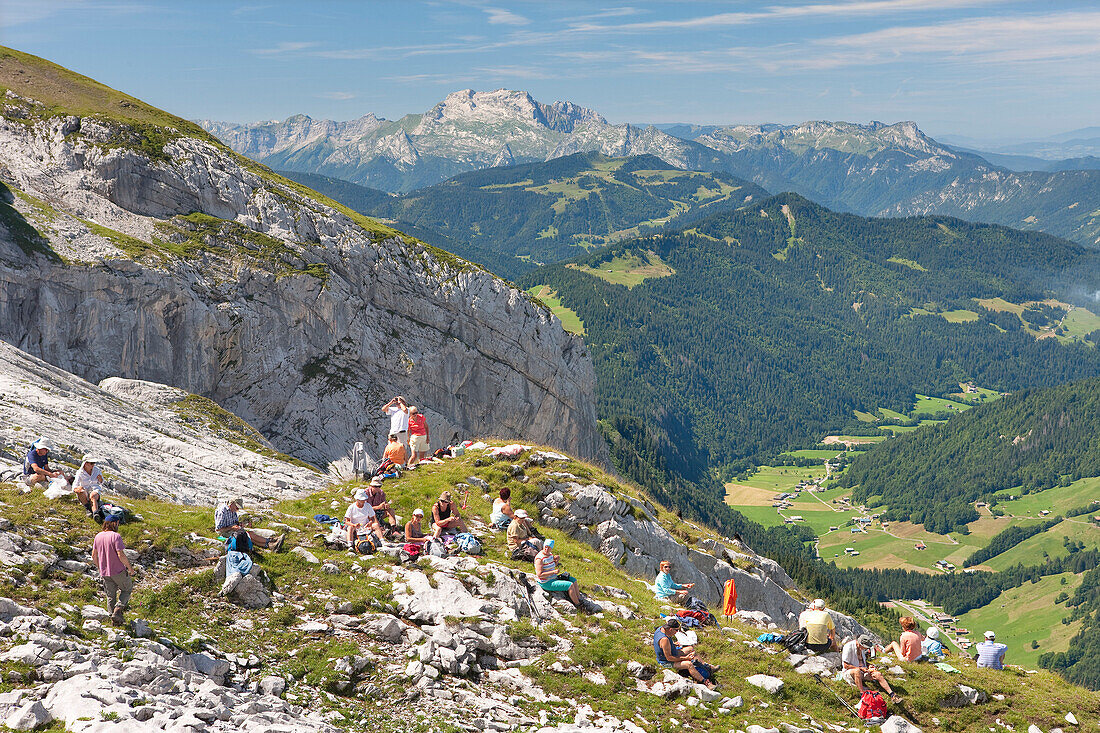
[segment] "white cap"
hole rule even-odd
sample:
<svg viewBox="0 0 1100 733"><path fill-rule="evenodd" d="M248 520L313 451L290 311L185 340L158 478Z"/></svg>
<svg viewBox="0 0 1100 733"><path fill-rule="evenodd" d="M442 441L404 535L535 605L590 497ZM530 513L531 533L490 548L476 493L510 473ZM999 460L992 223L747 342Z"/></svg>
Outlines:
<svg viewBox="0 0 1100 733"><path fill-rule="evenodd" d="M824 609L826 606L825 600L818 598L813 601L813 607L817 609Z"/></svg>
<svg viewBox="0 0 1100 733"><path fill-rule="evenodd" d="M423 517L424 513L422 509L418 508L417 508L413 510L412 514L415 516L419 516Z"/></svg>
<svg viewBox="0 0 1100 733"><path fill-rule="evenodd" d="M986 639L994 639L996 635L995 636L995 632L991 631L985 631L984 635Z"/></svg>
<svg viewBox="0 0 1100 733"><path fill-rule="evenodd" d="M40 437L33 445L36 450L44 448L48 450L54 450L53 446L48 439L44 437Z"/></svg>
<svg viewBox="0 0 1100 733"><path fill-rule="evenodd" d="M84 455L81 460L81 463L97 463L102 462L102 458L96 454L89 453Z"/></svg>
<svg viewBox="0 0 1100 733"><path fill-rule="evenodd" d="M519 519L527 519L529 516L526 511L522 509L519 509L514 512L514 516Z"/></svg>
<svg viewBox="0 0 1100 733"><path fill-rule="evenodd" d="M354 497L354 501L366 501L368 497L366 491L362 489L360 489L355 492Z"/></svg>
<svg viewBox="0 0 1100 733"><path fill-rule="evenodd" d="M938 628L934 626L928 628L926 634L927 638L934 639L938 639L940 633Z"/></svg>

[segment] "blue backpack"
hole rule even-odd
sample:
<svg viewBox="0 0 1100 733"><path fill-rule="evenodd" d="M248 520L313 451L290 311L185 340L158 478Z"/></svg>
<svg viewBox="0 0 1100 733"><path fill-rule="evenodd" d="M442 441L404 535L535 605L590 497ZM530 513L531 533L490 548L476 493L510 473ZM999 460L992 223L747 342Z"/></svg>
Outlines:
<svg viewBox="0 0 1100 733"><path fill-rule="evenodd" d="M470 555L478 555L482 554L482 546L480 542L475 536L470 533L460 533L455 538L458 549Z"/></svg>

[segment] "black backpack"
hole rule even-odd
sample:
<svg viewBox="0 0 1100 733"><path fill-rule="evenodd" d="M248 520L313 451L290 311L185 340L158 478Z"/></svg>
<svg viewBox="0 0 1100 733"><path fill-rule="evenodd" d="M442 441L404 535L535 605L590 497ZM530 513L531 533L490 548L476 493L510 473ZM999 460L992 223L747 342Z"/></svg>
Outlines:
<svg viewBox="0 0 1100 733"><path fill-rule="evenodd" d="M226 540L226 546L227 550L248 553L252 551L253 547L253 543L247 531L238 529L239 530L232 530Z"/></svg>
<svg viewBox="0 0 1100 733"><path fill-rule="evenodd" d="M781 642L782 646L789 652L795 653L803 650L808 640L808 631L804 628L800 628L784 636Z"/></svg>

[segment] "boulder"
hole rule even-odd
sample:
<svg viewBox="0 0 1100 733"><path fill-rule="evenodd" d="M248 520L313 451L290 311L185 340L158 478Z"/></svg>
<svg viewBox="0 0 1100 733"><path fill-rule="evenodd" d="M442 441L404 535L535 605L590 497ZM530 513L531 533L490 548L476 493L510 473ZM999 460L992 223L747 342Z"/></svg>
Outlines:
<svg viewBox="0 0 1100 733"><path fill-rule="evenodd" d="M894 715L889 717L880 727L881 733L922 733L921 729L911 723L902 717Z"/></svg>
<svg viewBox="0 0 1100 733"><path fill-rule="evenodd" d="M246 575L232 574L223 584L220 594L233 603L249 609L265 608L271 605L271 598L261 582L255 575Z"/></svg>
<svg viewBox="0 0 1100 733"><path fill-rule="evenodd" d="M303 547L297 546L290 550L290 553L295 555L306 561L307 563L314 564L320 564L320 560L311 552Z"/></svg>
<svg viewBox="0 0 1100 733"><path fill-rule="evenodd" d="M9 714L3 723L7 728L18 731L26 731L33 730L52 721L53 717L40 701L33 701L22 706Z"/></svg>
<svg viewBox="0 0 1100 733"><path fill-rule="evenodd" d="M784 683L782 679L772 676L764 674L757 674L745 678L746 682L762 689L774 695L778 694L783 690Z"/></svg>
<svg viewBox="0 0 1100 733"><path fill-rule="evenodd" d="M259 689L263 694L281 697L285 691L287 686L285 679L281 677L273 675L269 675L262 678L259 684Z"/></svg>
<svg viewBox="0 0 1100 733"><path fill-rule="evenodd" d="M953 708L964 707L984 703L988 701L988 695L983 691L977 690L968 686L959 684L956 692L940 701L940 706L944 708Z"/></svg>

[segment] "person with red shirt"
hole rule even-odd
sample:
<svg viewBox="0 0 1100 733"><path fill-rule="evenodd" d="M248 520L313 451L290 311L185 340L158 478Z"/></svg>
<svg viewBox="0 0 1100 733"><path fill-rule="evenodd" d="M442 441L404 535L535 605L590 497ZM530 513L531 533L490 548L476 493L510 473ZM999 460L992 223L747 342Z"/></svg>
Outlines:
<svg viewBox="0 0 1100 733"><path fill-rule="evenodd" d="M410 445L409 468L413 467L428 456L430 448L429 439L429 432L425 417L416 406L409 406L409 423L408 428Z"/></svg>
<svg viewBox="0 0 1100 733"><path fill-rule="evenodd" d="M885 648L883 654L893 652L900 660L915 661L922 655L921 643L923 639L920 633L916 631L916 623L914 618L910 616L904 616L899 620L903 630L899 640L893 642Z"/></svg>

